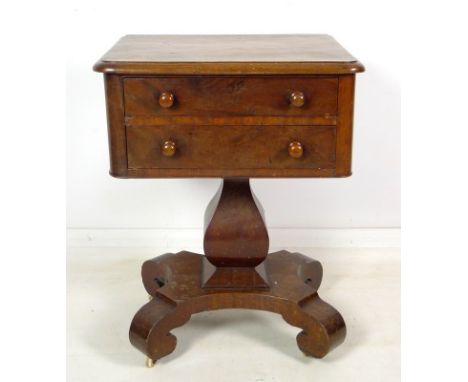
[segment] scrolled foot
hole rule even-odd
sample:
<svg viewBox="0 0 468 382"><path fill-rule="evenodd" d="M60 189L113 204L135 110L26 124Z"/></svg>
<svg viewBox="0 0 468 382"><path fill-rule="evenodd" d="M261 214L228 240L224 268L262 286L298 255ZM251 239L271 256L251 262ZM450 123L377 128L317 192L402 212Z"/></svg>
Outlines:
<svg viewBox="0 0 468 382"><path fill-rule="evenodd" d="M331 350L343 342L346 334L346 326L341 314L330 305L325 302L316 295L299 306L302 315L301 325L296 325L305 329L299 333L296 339L299 348L304 354L318 358L322 358Z"/></svg>
<svg viewBox="0 0 468 382"><path fill-rule="evenodd" d="M183 308L162 299L158 296L154 296L152 300L143 306L136 314L131 324L129 336L132 344L146 355L150 359L155 361L171 353L175 350L177 342L177 338L170 333L171 330L184 324L190 319L190 313Z"/></svg>

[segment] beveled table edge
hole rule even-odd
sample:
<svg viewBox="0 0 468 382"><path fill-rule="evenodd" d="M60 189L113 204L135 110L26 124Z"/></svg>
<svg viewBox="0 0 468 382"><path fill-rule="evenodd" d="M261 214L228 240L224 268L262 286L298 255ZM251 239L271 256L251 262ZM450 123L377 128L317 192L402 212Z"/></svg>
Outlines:
<svg viewBox="0 0 468 382"><path fill-rule="evenodd" d="M94 71L107 74L150 75L178 75L251 75L258 74L262 75L297 74L353 74L366 71L364 65L358 61L340 62L257 62L144 62L133 62L111 61L99 60L93 67Z"/></svg>

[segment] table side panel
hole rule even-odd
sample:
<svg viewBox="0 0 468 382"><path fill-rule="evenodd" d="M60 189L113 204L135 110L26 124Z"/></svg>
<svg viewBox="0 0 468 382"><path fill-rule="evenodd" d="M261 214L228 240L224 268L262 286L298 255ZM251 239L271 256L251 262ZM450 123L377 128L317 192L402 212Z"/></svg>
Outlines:
<svg viewBox="0 0 468 382"><path fill-rule="evenodd" d="M355 82L355 75L344 75L339 77L338 110L337 130L336 151L336 176L350 176L352 173L352 149L353 127L354 96Z"/></svg>
<svg viewBox="0 0 468 382"><path fill-rule="evenodd" d="M126 129L124 115L123 83L121 76L116 75L106 74L104 77L106 100L106 106L108 130L108 139L110 159L110 174L115 177L125 177L127 173L127 144Z"/></svg>

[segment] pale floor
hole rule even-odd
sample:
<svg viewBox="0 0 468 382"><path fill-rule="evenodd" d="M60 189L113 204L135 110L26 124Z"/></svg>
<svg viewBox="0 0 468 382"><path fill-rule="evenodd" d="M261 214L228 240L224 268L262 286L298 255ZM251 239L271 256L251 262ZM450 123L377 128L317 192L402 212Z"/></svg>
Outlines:
<svg viewBox="0 0 468 382"><path fill-rule="evenodd" d="M347 324L347 337L344 343L321 360L305 357L296 345L295 338L300 329L290 326L278 315L267 312L244 310L227 310L195 314L185 326L172 331L178 338L178 344L174 353L162 359L151 370L144 366L145 356L130 345L128 338L128 328L133 315L141 305L148 301L139 277L140 265L145 260L159 254L156 249L134 248L69 248L67 267L67 382L127 381L194 381L237 381L242 382L277 381L313 381L380 382L400 380L400 261L398 249L370 248L361 249L351 248L302 249L301 252L321 261L324 268L324 279L319 292L322 298L337 308L343 315Z"/></svg>

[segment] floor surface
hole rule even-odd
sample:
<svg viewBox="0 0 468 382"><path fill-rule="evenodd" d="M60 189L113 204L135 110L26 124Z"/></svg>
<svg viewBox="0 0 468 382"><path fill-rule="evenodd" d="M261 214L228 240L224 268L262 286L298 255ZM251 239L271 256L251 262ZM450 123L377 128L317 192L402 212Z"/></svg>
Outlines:
<svg viewBox="0 0 468 382"><path fill-rule="evenodd" d="M297 348L295 338L300 329L290 326L278 315L267 312L244 310L227 310L201 313L193 316L186 325L171 332L178 337L178 344L174 353L158 361L154 368L145 368L145 356L131 346L128 339L128 328L133 315L148 299L139 277L141 262L162 253L152 248L95 248L73 247L68 249L67 274L67 382L129 381L188 381L245 382L290 381L395 382L400 380L400 263L399 250L395 248L321 248L301 249L300 252L321 261L324 268L324 279L318 294L340 311L347 324L347 337L344 343L320 360L307 357Z"/></svg>

